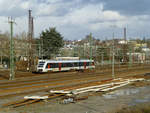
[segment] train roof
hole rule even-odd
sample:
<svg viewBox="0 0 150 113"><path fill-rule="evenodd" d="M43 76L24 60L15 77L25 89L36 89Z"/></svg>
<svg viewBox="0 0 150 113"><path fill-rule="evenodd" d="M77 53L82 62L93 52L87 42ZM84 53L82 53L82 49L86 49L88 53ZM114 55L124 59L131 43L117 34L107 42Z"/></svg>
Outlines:
<svg viewBox="0 0 150 113"><path fill-rule="evenodd" d="M88 60L90 59L86 60L39 60L39 62L43 62L56 63L60 63L73 62L94 62L94 60Z"/></svg>

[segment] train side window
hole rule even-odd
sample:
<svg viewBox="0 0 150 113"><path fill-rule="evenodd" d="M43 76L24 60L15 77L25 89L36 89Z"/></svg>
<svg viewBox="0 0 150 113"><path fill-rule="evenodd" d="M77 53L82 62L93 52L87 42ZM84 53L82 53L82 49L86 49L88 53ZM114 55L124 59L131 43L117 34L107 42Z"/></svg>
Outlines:
<svg viewBox="0 0 150 113"><path fill-rule="evenodd" d="M58 68L59 66L59 64L57 63L55 63L55 67Z"/></svg>
<svg viewBox="0 0 150 113"><path fill-rule="evenodd" d="M69 63L64 63L64 67L69 67L68 64Z"/></svg>
<svg viewBox="0 0 150 113"><path fill-rule="evenodd" d="M78 67L78 63L74 63L74 67Z"/></svg>
<svg viewBox="0 0 150 113"><path fill-rule="evenodd" d="M71 63L64 63L63 62L62 67L72 67L74 65Z"/></svg>
<svg viewBox="0 0 150 113"><path fill-rule="evenodd" d="M81 62L79 62L79 66L81 66Z"/></svg>
<svg viewBox="0 0 150 113"><path fill-rule="evenodd" d="M62 63L61 67L66 67L66 63Z"/></svg>
<svg viewBox="0 0 150 113"><path fill-rule="evenodd" d="M65 63L65 67L69 67L68 63Z"/></svg>
<svg viewBox="0 0 150 113"><path fill-rule="evenodd" d="M93 66L94 64L94 62L89 62L89 66Z"/></svg>
<svg viewBox="0 0 150 113"><path fill-rule="evenodd" d="M67 67L73 67L73 63L67 63Z"/></svg>
<svg viewBox="0 0 150 113"><path fill-rule="evenodd" d="M50 63L51 68L55 68L54 67L53 63Z"/></svg>
<svg viewBox="0 0 150 113"><path fill-rule="evenodd" d="M69 67L69 64L68 66L69 63L65 63L65 67Z"/></svg>
<svg viewBox="0 0 150 113"><path fill-rule="evenodd" d="M59 68L58 63L53 63L52 68L58 68L58 66Z"/></svg>
<svg viewBox="0 0 150 113"><path fill-rule="evenodd" d="M93 67L95 65L93 61L92 63Z"/></svg>
<svg viewBox="0 0 150 113"><path fill-rule="evenodd" d="M83 66L85 64L83 62L79 62L79 66Z"/></svg>
<svg viewBox="0 0 150 113"><path fill-rule="evenodd" d="M64 67L64 63L63 64L62 62L61 67Z"/></svg>
<svg viewBox="0 0 150 113"><path fill-rule="evenodd" d="M70 67L73 67L73 63L69 63Z"/></svg>
<svg viewBox="0 0 150 113"><path fill-rule="evenodd" d="M74 63L71 63L72 67L74 67Z"/></svg>
<svg viewBox="0 0 150 113"><path fill-rule="evenodd" d="M89 66L91 64L88 62L87 61L86 66Z"/></svg>

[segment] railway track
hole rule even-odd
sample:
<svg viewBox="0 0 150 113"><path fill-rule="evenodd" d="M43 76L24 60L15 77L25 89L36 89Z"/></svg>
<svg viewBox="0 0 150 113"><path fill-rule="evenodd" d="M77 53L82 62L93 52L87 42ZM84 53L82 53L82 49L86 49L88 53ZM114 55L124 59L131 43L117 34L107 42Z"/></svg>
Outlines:
<svg viewBox="0 0 150 113"><path fill-rule="evenodd" d="M4 107L14 106L12 107L14 108L22 106L29 104L31 104L41 102L41 100L40 99L34 100L27 100L29 99L26 100L22 99L24 100L20 100L15 102L10 102L6 104L3 104L3 108ZM49 97L47 100L53 99L61 96L64 96L64 94L58 94L54 95L51 96L50 94Z"/></svg>
<svg viewBox="0 0 150 113"><path fill-rule="evenodd" d="M0 81L0 86L7 84L6 85L10 84L9 85L9 86L15 84L32 82L41 81L47 81L49 79L53 81L57 80L58 79L63 79L61 80L68 78L78 77L78 76L82 77L91 76L89 75L93 76L99 74L102 76L104 74L108 74L112 71L110 70L108 71L104 71L100 72L102 71L98 72L100 71L96 72L90 72L86 73L88 72L83 73L73 72L74 73L70 72L63 73L61 72L62 73L57 73L43 74L43 77L42 75L34 77L30 76L32 77L23 78L21 79L17 79L13 81L10 81L6 80L4 81ZM149 68L150 66L146 66L141 68L140 66L139 68L137 67L136 69L145 69ZM120 70L116 72L125 72L128 70L124 69L120 69ZM127 71L136 70L134 69L136 68L133 68Z"/></svg>
<svg viewBox="0 0 150 113"><path fill-rule="evenodd" d="M118 79L114 80L112 79L100 81L88 83L81 84L79 85L80 84L77 85L66 87L61 88L61 92L62 90L65 91L74 90L79 88L83 90L84 89L87 87L89 88L89 86L95 86L100 85L97 87L101 87L102 90L104 88L105 91L106 89L103 87L102 89L102 86L107 84L108 85L110 84L111 86L107 86L109 87L107 88L112 88L113 86L115 87L119 87L116 85L118 84L112 86L112 84L109 83L115 82L113 83L119 82L119 84L122 83L124 84L125 80L127 83L127 79L125 78L121 78L123 79ZM19 107L25 105L31 104L39 102L41 102L41 99L22 99L24 100L20 100L16 102L10 102L6 104L3 104L3 107L7 107L12 106L14 108ZM45 99L48 101L50 99L56 98L61 96L65 96L65 94L63 93L61 94L54 94L56 95L50 94L44 95L42 96L47 96L49 97ZM130 79L133 79L137 77L135 77L130 77ZM60 89L55 89L58 90Z"/></svg>
<svg viewBox="0 0 150 113"><path fill-rule="evenodd" d="M77 88L83 86L88 86L89 84L93 84L97 82L106 82L107 80L111 80L111 70L107 70L109 71L104 72L106 71L87 72L83 73L70 73L72 72L66 73L55 73L50 76L46 74L47 75L37 77L29 78L28 77L23 80L24 79L20 79L13 81L0 81L0 98L3 99L26 95L35 93L40 92L46 92L50 90L54 90L71 89ZM120 70L115 72L116 77L126 77L128 78L132 76L136 76L136 77L144 75L144 74L149 72L149 66L143 66L145 67L140 67L129 69L130 70L122 69ZM36 100L28 101L24 101L16 103L15 106L16 107L24 105L29 104L40 102L41 101ZM59 95L55 97L59 97ZM57 75L56 77L54 76ZM50 98L51 100L51 95ZM60 77L61 75L61 79Z"/></svg>
<svg viewBox="0 0 150 113"><path fill-rule="evenodd" d="M106 79L111 78L111 76L109 76L109 78L107 74L110 74L108 73L101 75L98 74L100 73L96 73L94 76L93 73L89 73L91 74L87 74L91 76L75 76L73 79L73 77L61 79L55 79L55 82L54 80L36 81L28 83L28 80L27 83L23 83L9 84L8 85L6 84L2 85L1 83L0 89L1 93L0 92L0 97L4 98L5 97L12 96L10 95L16 96L16 94L26 94L27 92L31 92L31 93L35 92L42 91L53 88L57 88L63 86L67 86L71 85L70 83L78 84L87 83L93 81L101 80L105 78ZM130 70L133 72L129 75L130 74L125 75L126 73L122 71L124 73L119 72L117 76L119 77L120 76L124 76L124 77L126 76L141 75L145 73L135 74L133 70ZM104 77L106 76L107 76L108 77Z"/></svg>
<svg viewBox="0 0 150 113"><path fill-rule="evenodd" d="M21 79L25 79L31 77L37 78L40 77L42 78L43 76L47 77L50 75L48 74L34 74L26 72L17 71L15 77L17 80ZM9 70L4 70L6 71L2 70L2 72L0 69L1 74L0 75L0 81L3 80L8 80L9 78ZM95 69L98 70L100 71L98 72L102 72L111 71L111 67L112 69L111 65L105 66L106 65L102 66L99 66ZM61 74L57 73L50 73L52 77L53 76L59 76L66 75L68 76L72 74L73 73L75 72L61 72ZM115 65L115 69L116 71L121 70L126 70L128 69L128 65ZM134 69L138 67L140 68L149 67L150 65L150 64L143 64L145 65L141 64L139 65L138 63L137 65L133 65L131 69Z"/></svg>
<svg viewBox="0 0 150 113"><path fill-rule="evenodd" d="M101 76L101 77L106 75L107 74L111 73L109 72L104 72L98 73L100 72L95 72L93 76L93 73L83 73L84 75L85 76L81 75L76 76L71 75L73 76L67 76L69 75L65 76L61 77L63 78L58 77L60 78L57 77L53 78L46 78L48 77L44 78L40 78L31 80L29 78L29 80L13 81L6 82L2 83L0 83L0 90L4 89L8 89L18 87L28 86L32 85L36 85L46 83L51 83L65 81L73 79L73 80L76 79L80 79L88 77L97 77ZM122 72L127 70L122 70L124 71L119 71Z"/></svg>

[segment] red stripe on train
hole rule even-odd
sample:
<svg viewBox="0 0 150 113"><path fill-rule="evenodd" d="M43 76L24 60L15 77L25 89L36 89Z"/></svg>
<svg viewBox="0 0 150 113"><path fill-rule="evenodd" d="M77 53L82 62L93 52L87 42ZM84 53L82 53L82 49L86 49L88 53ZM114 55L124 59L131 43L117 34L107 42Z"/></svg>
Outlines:
<svg viewBox="0 0 150 113"><path fill-rule="evenodd" d="M61 71L61 63L59 63L59 71Z"/></svg>
<svg viewBox="0 0 150 113"><path fill-rule="evenodd" d="M86 62L84 62L84 69L86 69Z"/></svg>

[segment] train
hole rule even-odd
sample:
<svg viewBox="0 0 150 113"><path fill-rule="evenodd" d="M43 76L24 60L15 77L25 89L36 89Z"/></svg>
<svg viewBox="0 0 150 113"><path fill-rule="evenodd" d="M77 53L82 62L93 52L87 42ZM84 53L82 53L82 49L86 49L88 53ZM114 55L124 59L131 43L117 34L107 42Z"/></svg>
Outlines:
<svg viewBox="0 0 150 113"><path fill-rule="evenodd" d="M64 71L75 70L79 70L94 69L95 68L94 61L95 60L39 60L38 63L36 71L39 72L53 72Z"/></svg>

